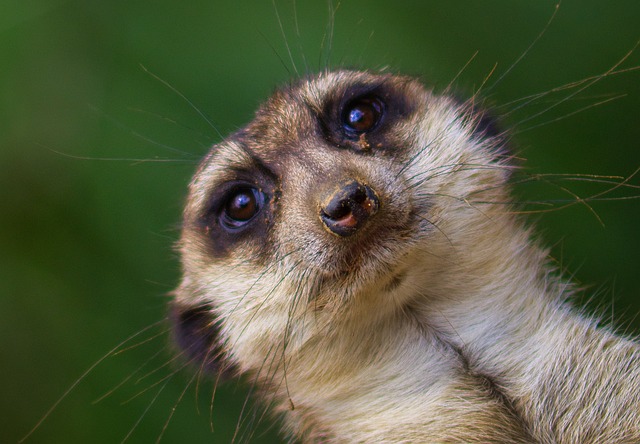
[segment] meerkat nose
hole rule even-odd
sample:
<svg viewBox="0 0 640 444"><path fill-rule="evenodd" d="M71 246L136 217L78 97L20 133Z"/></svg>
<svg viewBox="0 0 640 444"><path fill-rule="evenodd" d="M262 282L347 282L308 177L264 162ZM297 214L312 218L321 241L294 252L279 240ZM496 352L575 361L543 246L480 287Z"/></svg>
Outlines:
<svg viewBox="0 0 640 444"><path fill-rule="evenodd" d="M353 235L367 223L369 219L375 215L378 211L380 204L378 196L372 188L355 180L349 180L339 185L338 189L332 191L324 201L325 203L321 206L320 217L325 227L334 234L341 237L347 237Z"/></svg>

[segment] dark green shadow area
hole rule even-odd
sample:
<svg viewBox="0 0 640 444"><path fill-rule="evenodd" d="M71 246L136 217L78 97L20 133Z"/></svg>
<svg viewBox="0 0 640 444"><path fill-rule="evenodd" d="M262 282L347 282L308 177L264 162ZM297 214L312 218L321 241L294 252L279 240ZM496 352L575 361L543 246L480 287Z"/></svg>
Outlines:
<svg viewBox="0 0 640 444"><path fill-rule="evenodd" d="M213 381L197 379L174 358L164 320L167 297L179 280L179 265L173 246L178 237L182 202L188 182L198 162L215 141L249 121L257 105L287 79L336 66L390 70L419 76L440 91L449 86L463 98L479 89L506 128L514 128L513 150L526 160L518 178L555 172L628 177L640 166L640 70L607 76L580 92L580 87L549 93L521 107L525 97L605 73L623 58L640 38L640 3L634 0L614 2L565 0L547 32L516 66L509 69L544 28L556 7L553 1L526 2L388 1L343 0L331 21L327 2L296 2L276 0L277 12L271 2L197 0L188 2L8 0L0 16L0 442L17 442L85 371L125 339L150 326L129 344L134 347L101 362L53 411L27 443L142 442L232 442L279 442L272 419L246 403L248 384L235 382L217 387L212 410ZM518 186L518 199L533 202L523 206L563 268L588 290L580 301L634 332L640 331L638 285L640 205L640 188L619 188L587 204L579 203L563 208L565 202L607 191L612 185L547 176ZM618 71L640 66L640 49L618 67ZM639 187L640 178L628 182Z"/></svg>

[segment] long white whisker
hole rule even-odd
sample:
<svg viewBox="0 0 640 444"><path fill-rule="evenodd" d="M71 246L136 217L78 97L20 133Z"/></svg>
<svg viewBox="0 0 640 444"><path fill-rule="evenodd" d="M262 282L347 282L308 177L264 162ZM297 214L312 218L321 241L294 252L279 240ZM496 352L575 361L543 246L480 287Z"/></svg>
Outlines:
<svg viewBox="0 0 640 444"><path fill-rule="evenodd" d="M150 325L140 330L117 345L99 359L86 370L56 401L27 434L18 441L20 443L24 442L31 436L59 405L74 389L82 381L99 365L107 358L111 356L125 344L149 330L165 322L165 320L161 320Z"/></svg>

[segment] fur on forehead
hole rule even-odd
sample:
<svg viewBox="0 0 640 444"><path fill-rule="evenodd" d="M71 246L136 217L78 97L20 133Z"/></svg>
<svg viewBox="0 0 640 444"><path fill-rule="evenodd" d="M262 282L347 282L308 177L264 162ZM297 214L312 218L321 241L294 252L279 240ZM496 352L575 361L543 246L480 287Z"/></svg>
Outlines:
<svg viewBox="0 0 640 444"><path fill-rule="evenodd" d="M196 213L206 203L211 185L212 178L215 177L218 183L235 179L233 170L247 168L256 160L246 150L237 143L230 140L214 146L202 162L199 167L197 172L194 176L190 185L190 195L185 208L186 213Z"/></svg>
<svg viewBox="0 0 640 444"><path fill-rule="evenodd" d="M302 138L312 135L317 131L316 117L324 113L327 103L334 101L340 101L350 88L357 86L374 88L388 83L409 97L414 97L425 93L423 86L417 81L408 77L385 74L342 70L331 72L325 72L301 79L296 82L280 88L259 108L253 121L237 135L241 137L246 134L259 134L266 144L272 142L280 145L288 143L296 143Z"/></svg>

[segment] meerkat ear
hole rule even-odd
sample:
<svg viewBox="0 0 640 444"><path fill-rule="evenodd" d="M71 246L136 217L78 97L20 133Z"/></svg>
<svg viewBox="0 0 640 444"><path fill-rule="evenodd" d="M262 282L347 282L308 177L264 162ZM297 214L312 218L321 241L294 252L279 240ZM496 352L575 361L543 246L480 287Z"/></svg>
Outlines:
<svg viewBox="0 0 640 444"><path fill-rule="evenodd" d="M186 359L191 363L210 375L226 379L235 373L232 365L226 360L218 324L211 306L207 304L192 306L185 305L174 301L170 306L170 319L172 324L174 341L178 345Z"/></svg>

